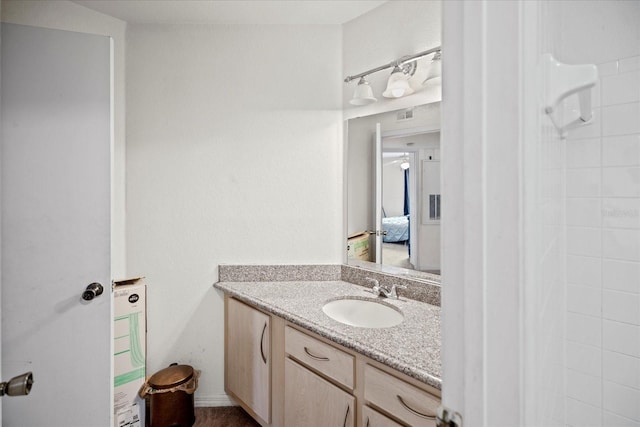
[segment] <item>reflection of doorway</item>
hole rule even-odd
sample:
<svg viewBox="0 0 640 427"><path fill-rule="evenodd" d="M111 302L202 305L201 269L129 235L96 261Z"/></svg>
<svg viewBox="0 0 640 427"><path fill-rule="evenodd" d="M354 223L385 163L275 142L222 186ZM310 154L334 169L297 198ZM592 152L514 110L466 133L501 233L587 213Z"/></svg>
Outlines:
<svg viewBox="0 0 640 427"><path fill-rule="evenodd" d="M407 110L383 113L376 115L350 119L347 124L348 141L347 146L347 188L346 192L347 212L347 256L349 264L364 265L371 262L381 264L382 268L394 268L399 266L392 260L392 266L383 261L382 223L383 211L382 195L377 196L378 188L382 191L382 143L384 138L384 152L394 152L401 156L408 154L412 160L410 184L413 193L410 197L410 233L411 257L418 260L410 262L416 267L409 270L404 267L398 269L404 274L423 277L418 271L429 272L440 270L439 229L439 220L435 227L431 221L431 229L437 229L437 236L429 242L423 241L424 227L421 212L425 211L425 202L419 188L423 183L422 172L425 168L424 161L429 159L426 150L432 150L430 158L439 160L440 140L440 105L437 103L418 106L411 109L413 118L408 119ZM429 258L429 252L424 250L428 243L438 246L433 257ZM366 243L366 251L357 252L357 245ZM384 202L387 216L391 215L388 203ZM421 147L421 139L427 139L425 143L430 145L426 147ZM403 214L401 207L396 210ZM437 264L434 269L430 262Z"/></svg>
<svg viewBox="0 0 640 427"><path fill-rule="evenodd" d="M414 269L414 264L410 261L411 251L411 236L415 242L416 236L412 236L410 228L411 206L416 199L415 190L415 168L411 166L415 164L415 153L411 152L385 151L383 140L382 167L382 217L382 227L384 231L382 247L382 264L390 266Z"/></svg>
<svg viewBox="0 0 640 427"><path fill-rule="evenodd" d="M394 236L382 242L382 264L439 273L440 267L440 218L430 215L432 195L440 193L439 172L440 150L440 132L426 126L381 132L382 154L379 158L383 177L380 183L382 187L381 202L383 220L381 225L387 236L394 230ZM407 179L408 214L404 212L405 171L399 166L407 160L409 164ZM408 229L408 239L397 238L400 232L393 227L398 227L405 216ZM434 182L432 175L435 169L438 179Z"/></svg>

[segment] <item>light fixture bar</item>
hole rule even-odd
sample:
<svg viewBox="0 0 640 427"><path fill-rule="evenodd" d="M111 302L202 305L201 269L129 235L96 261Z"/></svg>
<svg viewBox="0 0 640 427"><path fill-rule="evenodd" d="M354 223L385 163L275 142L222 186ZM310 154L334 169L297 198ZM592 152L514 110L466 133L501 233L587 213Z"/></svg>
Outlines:
<svg viewBox="0 0 640 427"><path fill-rule="evenodd" d="M439 46L412 55L404 56L396 60L389 63L366 71L352 76L347 76L344 80L345 83L349 83L353 80L361 78L376 72L380 71L400 65L415 61L423 57L435 52L440 52L442 48Z"/></svg>

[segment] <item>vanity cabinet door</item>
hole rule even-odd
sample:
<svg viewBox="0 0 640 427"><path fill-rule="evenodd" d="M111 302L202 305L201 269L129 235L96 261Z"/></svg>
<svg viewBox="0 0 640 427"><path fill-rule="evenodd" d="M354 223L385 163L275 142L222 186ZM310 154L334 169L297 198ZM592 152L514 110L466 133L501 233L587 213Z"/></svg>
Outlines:
<svg viewBox="0 0 640 427"><path fill-rule="evenodd" d="M270 332L270 316L232 298L227 298L225 362L225 390L243 403L244 407L267 423L271 423L271 407L270 384L271 377Z"/></svg>
<svg viewBox="0 0 640 427"><path fill-rule="evenodd" d="M367 406L362 406L362 427L402 427L402 425L397 423L389 418L381 414L375 410Z"/></svg>
<svg viewBox="0 0 640 427"><path fill-rule="evenodd" d="M285 362L285 427L323 427L327 426L344 427L355 427L355 398L351 395L313 373L297 363L287 358Z"/></svg>

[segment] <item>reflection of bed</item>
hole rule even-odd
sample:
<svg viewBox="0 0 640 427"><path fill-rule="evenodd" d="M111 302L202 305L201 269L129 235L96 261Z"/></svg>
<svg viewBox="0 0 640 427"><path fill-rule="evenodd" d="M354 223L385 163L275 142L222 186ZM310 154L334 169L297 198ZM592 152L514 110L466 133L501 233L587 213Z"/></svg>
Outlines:
<svg viewBox="0 0 640 427"><path fill-rule="evenodd" d="M383 237L383 242L387 243L398 242L404 242L409 240L409 217L408 216L390 217L386 217L382 219L382 225L383 229L386 233Z"/></svg>

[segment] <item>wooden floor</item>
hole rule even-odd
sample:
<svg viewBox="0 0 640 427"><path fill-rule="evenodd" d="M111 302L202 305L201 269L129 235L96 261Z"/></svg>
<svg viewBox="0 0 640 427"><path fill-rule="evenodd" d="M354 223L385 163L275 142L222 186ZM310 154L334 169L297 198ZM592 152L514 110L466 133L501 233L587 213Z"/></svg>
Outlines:
<svg viewBox="0 0 640 427"><path fill-rule="evenodd" d="M231 406L227 407L195 407L195 413L196 421L193 427L259 427L259 424L252 419L244 410L237 406Z"/></svg>

